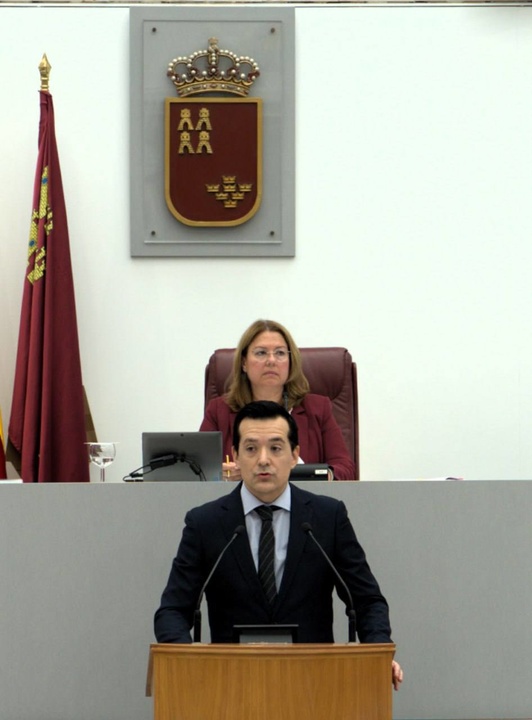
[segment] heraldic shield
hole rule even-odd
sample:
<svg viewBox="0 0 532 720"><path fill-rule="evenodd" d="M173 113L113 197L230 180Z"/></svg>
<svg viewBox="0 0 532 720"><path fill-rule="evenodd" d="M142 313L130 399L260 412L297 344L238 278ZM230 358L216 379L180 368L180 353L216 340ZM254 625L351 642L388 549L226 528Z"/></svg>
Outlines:
<svg viewBox="0 0 532 720"><path fill-rule="evenodd" d="M166 98L165 109L165 194L168 207L174 216L184 224L192 226L234 226L246 222L259 210L262 196L262 100L258 98L203 98Z"/></svg>

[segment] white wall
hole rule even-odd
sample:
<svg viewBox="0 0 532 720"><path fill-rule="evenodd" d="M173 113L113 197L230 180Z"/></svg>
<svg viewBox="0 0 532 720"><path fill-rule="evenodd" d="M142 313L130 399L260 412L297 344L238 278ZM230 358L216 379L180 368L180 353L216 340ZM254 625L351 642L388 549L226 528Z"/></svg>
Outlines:
<svg viewBox="0 0 532 720"><path fill-rule="evenodd" d="M296 259L134 259L129 258L128 125L129 53L127 7L0 8L0 55L1 77L0 148L0 401L6 426L9 417L37 142L39 73L36 69L44 51L52 64L51 84L69 220L84 378L99 438L120 441L118 459L107 474L116 481L140 462L140 434L144 430L197 428L202 418L203 367L214 347L234 345L244 328L257 317L272 317L287 325L300 345L346 345L359 367L362 479L456 475L472 478L530 478L532 465L532 385L530 299L532 256L532 142L532 7L303 7L296 10L297 82L297 228Z"/></svg>

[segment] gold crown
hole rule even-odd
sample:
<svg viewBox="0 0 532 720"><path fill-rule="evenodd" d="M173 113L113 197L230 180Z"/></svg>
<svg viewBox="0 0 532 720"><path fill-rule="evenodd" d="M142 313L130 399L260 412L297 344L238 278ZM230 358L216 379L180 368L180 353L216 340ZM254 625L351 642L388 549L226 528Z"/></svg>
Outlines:
<svg viewBox="0 0 532 720"><path fill-rule="evenodd" d="M219 92L242 96L247 96L250 88L255 80L260 75L259 66L252 58L245 56L239 57L229 50L219 50L217 38L209 38L209 49L197 51L188 56L175 58L169 63L167 73L175 86L179 96L186 97L202 93Z"/></svg>

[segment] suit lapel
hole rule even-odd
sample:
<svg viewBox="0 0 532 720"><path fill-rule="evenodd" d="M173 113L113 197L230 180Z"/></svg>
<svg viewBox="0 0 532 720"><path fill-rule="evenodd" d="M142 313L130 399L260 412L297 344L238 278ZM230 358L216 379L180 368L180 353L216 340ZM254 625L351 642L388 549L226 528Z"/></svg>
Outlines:
<svg viewBox="0 0 532 720"><path fill-rule="evenodd" d="M249 586L251 591L260 598L264 596L253 559L247 534L245 532L242 537L236 539L230 549L234 557L244 579ZM226 496L225 501L220 508L220 519L228 542L237 526L243 525L245 529L245 521L242 502L240 493L241 483L230 494Z"/></svg>
<svg viewBox="0 0 532 720"><path fill-rule="evenodd" d="M307 538L302 528L302 523L312 521L312 510L310 502L310 497L306 497L297 487L291 484L291 501L290 524L289 536L285 566L277 602L279 605L289 595L291 586L293 582Z"/></svg>

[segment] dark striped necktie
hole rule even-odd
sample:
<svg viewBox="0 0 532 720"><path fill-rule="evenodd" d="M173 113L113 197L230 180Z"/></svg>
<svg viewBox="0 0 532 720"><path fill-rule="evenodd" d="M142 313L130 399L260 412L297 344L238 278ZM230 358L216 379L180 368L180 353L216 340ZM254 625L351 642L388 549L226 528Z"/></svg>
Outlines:
<svg viewBox="0 0 532 720"><path fill-rule="evenodd" d="M275 506L270 506L262 505L254 509L261 519L262 525L259 542L258 563L258 572L260 581L270 604L273 604L277 596L275 577L274 559L275 553L275 540L273 528L273 511L279 509Z"/></svg>

